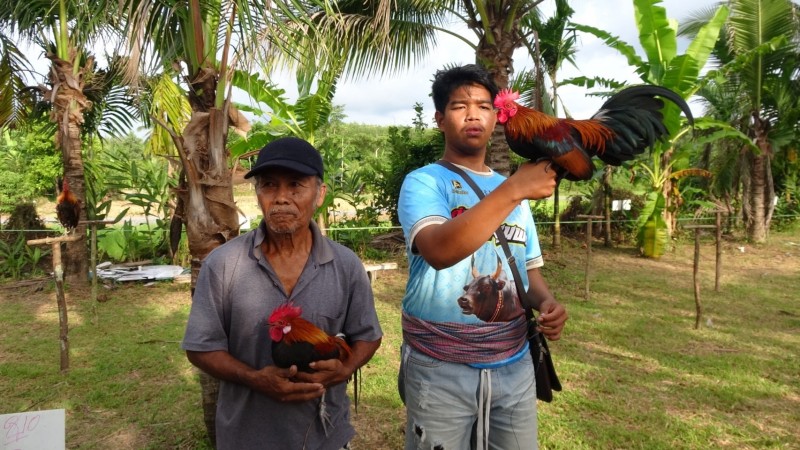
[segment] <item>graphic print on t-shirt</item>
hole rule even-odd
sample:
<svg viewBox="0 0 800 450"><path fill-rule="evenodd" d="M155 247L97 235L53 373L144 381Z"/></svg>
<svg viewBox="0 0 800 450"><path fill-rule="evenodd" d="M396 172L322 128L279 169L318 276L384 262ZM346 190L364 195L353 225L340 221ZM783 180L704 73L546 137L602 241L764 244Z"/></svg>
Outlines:
<svg viewBox="0 0 800 450"><path fill-rule="evenodd" d="M499 257L498 256L496 270L491 274L480 274L475 267L473 254L472 261L472 281L464 287L464 293L456 300L464 315L473 315L485 322L508 322L523 314L514 284L508 280Z"/></svg>
<svg viewBox="0 0 800 450"><path fill-rule="evenodd" d="M445 268L434 269L419 252L414 244L419 232L429 226L439 225L457 219L478 204L480 200L474 190L459 176L436 163L416 170L406 176L398 205L398 214L408 246L409 277L402 305L406 314L429 322L472 325L488 324L497 309L500 289L489 283L483 289L490 288L488 304L491 308L490 313L473 313L481 309L476 306L465 310L457 301L467 296L468 288L481 284L473 273L473 269L490 281L497 270L498 255L502 263L501 273L494 278L505 286L515 286L505 253L494 236L487 236L487 240L468 257ZM508 241L516 265L522 276L523 289L527 287L526 270L540 266L541 253L529 203L525 200L502 220L501 231ZM493 172L481 173L469 172L479 189L486 195L496 189L506 178ZM493 324L502 324L508 322L496 320L502 314L502 307ZM508 295L503 293L503 305L508 304ZM481 221L481 217L475 216L471 220ZM519 305L518 299L512 305ZM517 306L523 315L522 308Z"/></svg>

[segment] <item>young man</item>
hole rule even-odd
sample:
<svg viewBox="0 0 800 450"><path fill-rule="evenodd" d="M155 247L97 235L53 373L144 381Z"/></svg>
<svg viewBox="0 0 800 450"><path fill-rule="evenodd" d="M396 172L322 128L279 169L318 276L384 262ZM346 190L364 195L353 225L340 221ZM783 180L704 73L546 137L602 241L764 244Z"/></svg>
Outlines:
<svg viewBox="0 0 800 450"><path fill-rule="evenodd" d="M458 174L435 163L408 174L401 189L398 212L408 246L409 278L403 304L403 344L399 387L407 409L406 450L438 448L449 449L488 448L508 450L537 448L536 403L535 378L527 344L524 306L538 309L540 331L553 341L559 338L568 314L554 298L538 270L544 264L528 200L550 196L555 188L555 175L546 162L523 164L508 180L485 165L486 149L497 119L492 102L498 90L487 72L475 64L437 72L433 85L436 123L446 139L443 159L463 168L486 194L482 201ZM493 234L501 225L533 305L520 305L506 255Z"/></svg>
<svg viewBox="0 0 800 450"><path fill-rule="evenodd" d="M380 345L382 335L374 305L372 290L362 263L352 251L322 236L313 219L314 213L324 200L326 187L323 181L323 162L317 150L306 141L295 138L281 138L266 145L260 152L255 166L245 177L256 177L256 193L264 217L259 227L215 249L205 260L199 275L183 345L192 364L221 380L216 419L217 449L340 449L346 447L355 432L349 421L349 400L346 393L346 382L355 371L369 360ZM275 308L290 301L304 310L302 316L330 335L344 333L353 353L347 360L330 359L311 363L314 373L299 372L296 366L285 369L274 366L267 319ZM323 393L325 401L324 411L320 410Z"/></svg>

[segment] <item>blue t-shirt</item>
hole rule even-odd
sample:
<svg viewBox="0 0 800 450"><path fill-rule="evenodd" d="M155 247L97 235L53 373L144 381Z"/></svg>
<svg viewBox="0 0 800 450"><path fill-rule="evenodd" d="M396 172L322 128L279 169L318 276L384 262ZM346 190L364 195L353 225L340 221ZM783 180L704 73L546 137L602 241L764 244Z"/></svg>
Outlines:
<svg viewBox="0 0 800 450"><path fill-rule="evenodd" d="M459 303L459 299L464 296L465 290L476 278L473 274L488 275L496 273L499 261L502 266L500 277L504 285L512 287L515 296L513 276L502 248L493 236L471 256L446 269L437 270L432 267L415 251L414 238L420 230L429 225L442 223L462 213L477 203L479 199L470 186L457 174L439 164L431 164L416 170L407 175L401 189L398 206L398 214L406 239L409 264L409 277L402 307L406 314L431 322L452 322L466 324L479 324L488 322L487 315L467 314ZM528 288L527 269L543 266L543 260L535 226L528 202L524 201L502 222L502 227L519 270L524 288ZM504 181L505 177L492 171L479 173L463 167L486 195ZM488 305L491 312L493 305Z"/></svg>

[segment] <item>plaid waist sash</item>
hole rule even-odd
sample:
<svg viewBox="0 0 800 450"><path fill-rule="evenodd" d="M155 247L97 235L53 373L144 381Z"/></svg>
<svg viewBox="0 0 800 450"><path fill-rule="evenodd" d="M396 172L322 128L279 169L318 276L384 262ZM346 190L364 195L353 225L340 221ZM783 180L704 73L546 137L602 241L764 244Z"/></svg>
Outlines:
<svg viewBox="0 0 800 450"><path fill-rule="evenodd" d="M408 315L403 311L402 316L403 339L415 349L431 357L447 362L468 364L497 362L508 358L519 352L525 344L527 329L524 314L509 322L499 322L476 325L447 322L430 322Z"/></svg>

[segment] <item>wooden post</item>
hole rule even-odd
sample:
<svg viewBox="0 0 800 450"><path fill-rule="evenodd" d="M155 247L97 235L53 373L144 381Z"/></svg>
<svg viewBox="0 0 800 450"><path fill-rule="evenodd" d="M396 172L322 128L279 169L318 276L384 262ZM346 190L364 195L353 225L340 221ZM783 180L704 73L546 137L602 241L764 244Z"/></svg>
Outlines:
<svg viewBox="0 0 800 450"><path fill-rule="evenodd" d="M96 325L97 319L96 303L97 297L97 249L97 224L112 224L116 221L106 220L90 220L88 221L82 221L78 223L90 225L91 233L90 240L91 238L90 267L91 265L92 280L91 297L95 323Z"/></svg>
<svg viewBox="0 0 800 450"><path fill-rule="evenodd" d="M722 238L721 215L723 211L716 211L716 257L715 280L715 292L719 292L720 286L721 267L722 257L722 243L721 245Z"/></svg>
<svg viewBox="0 0 800 450"><path fill-rule="evenodd" d="M585 269L585 289L584 298L588 301L590 297L590 269L591 265L592 223L592 219L603 219L605 216L595 215L578 215L577 218L582 219L587 219L586 240L587 255Z"/></svg>
<svg viewBox="0 0 800 450"><path fill-rule="evenodd" d="M695 249L694 253L693 276L694 295L695 299L696 312L695 329L699 329L700 322L702 317L702 306L700 298L700 286L698 274L699 272L700 250L700 234L702 229L716 228L716 225L686 225L685 229L695 229Z"/></svg>
<svg viewBox="0 0 800 450"><path fill-rule="evenodd" d="M82 237L79 235L74 234L55 238L48 238L31 240L27 241L27 245L45 245L50 244L52 248L53 269L54 273L59 319L60 330L59 334L60 350L60 369L63 374L69 369L68 319L66 302L64 288L64 273L61 252L61 243L77 241Z"/></svg>

